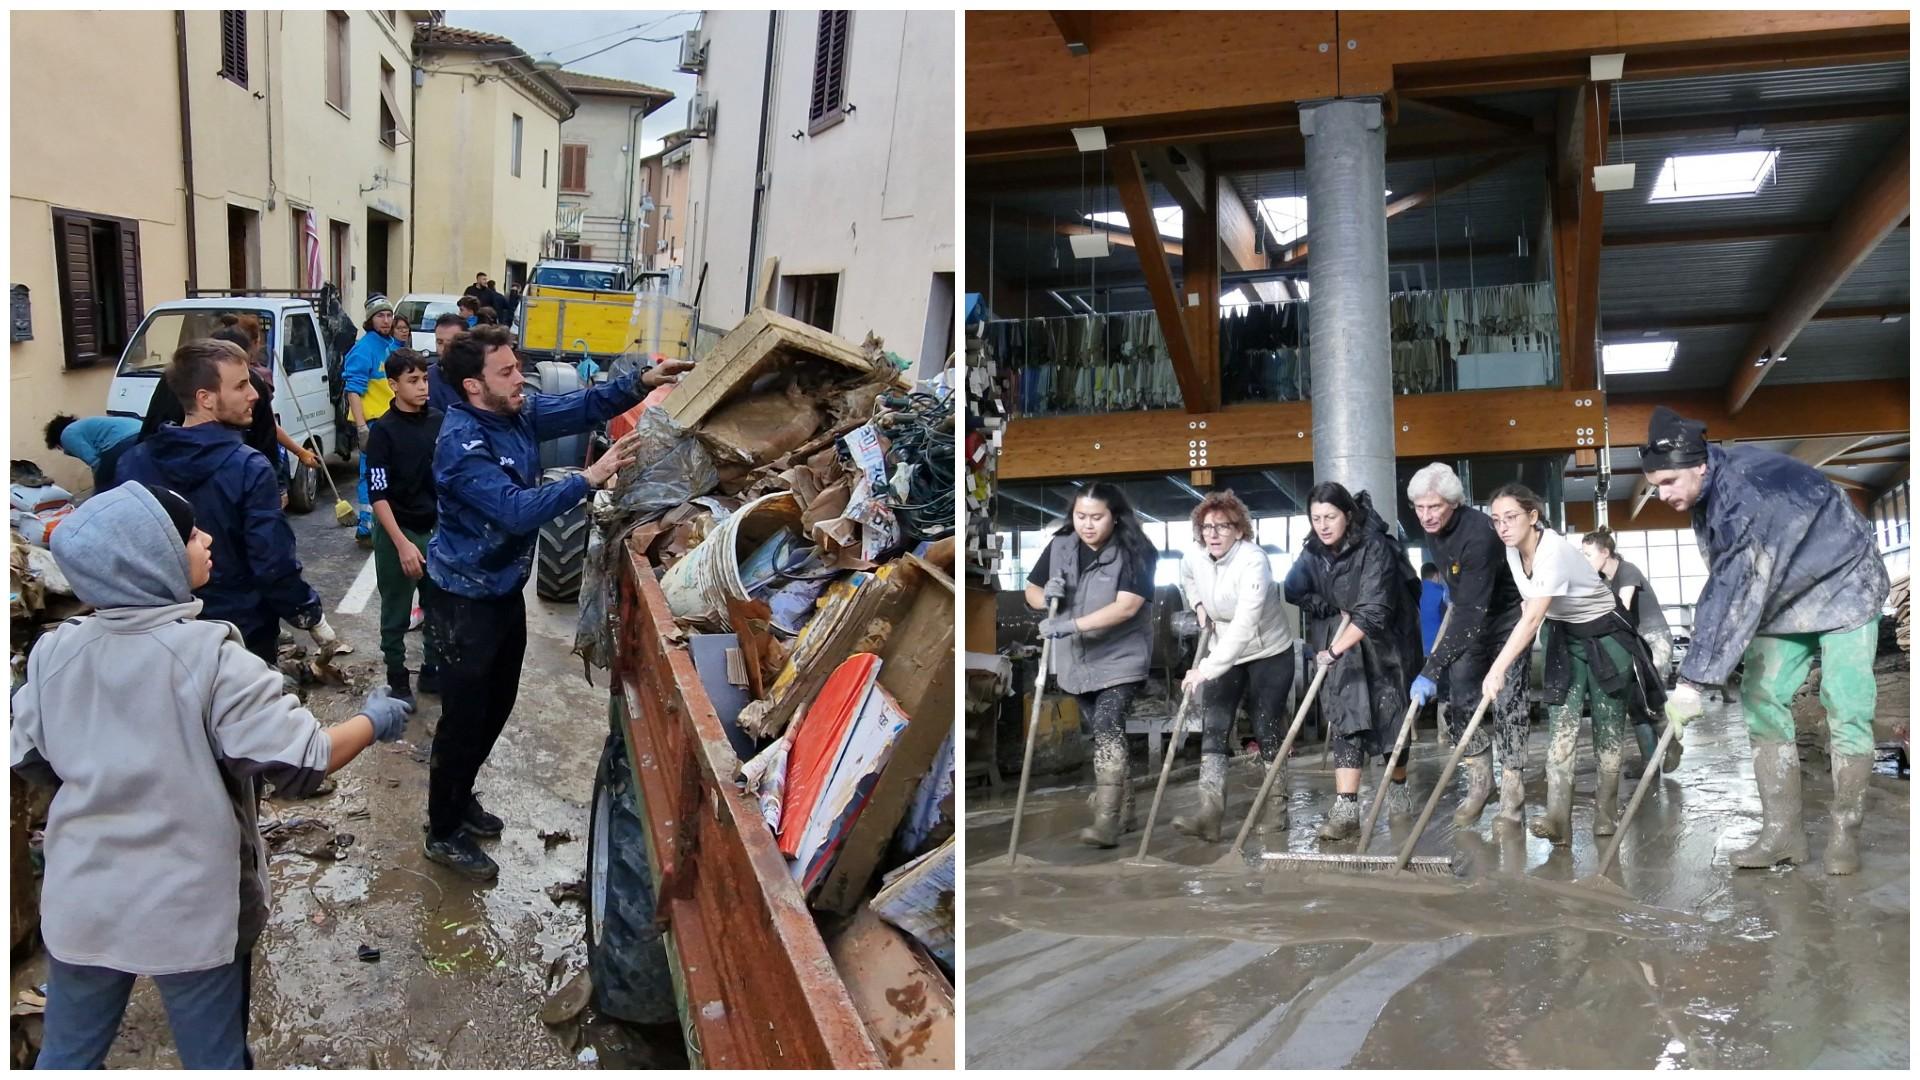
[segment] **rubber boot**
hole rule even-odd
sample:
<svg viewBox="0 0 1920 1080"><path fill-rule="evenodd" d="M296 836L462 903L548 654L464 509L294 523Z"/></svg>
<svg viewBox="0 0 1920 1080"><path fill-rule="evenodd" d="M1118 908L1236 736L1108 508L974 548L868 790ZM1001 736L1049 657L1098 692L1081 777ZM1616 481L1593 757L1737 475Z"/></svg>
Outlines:
<svg viewBox="0 0 1920 1080"><path fill-rule="evenodd" d="M1791 741L1756 741L1753 746L1753 766L1763 812L1763 827L1754 844L1734 854L1731 861L1737 868L1766 869L1783 862L1798 864L1809 859L1808 842L1802 824L1802 796L1797 746Z"/></svg>
<svg viewBox="0 0 1920 1080"><path fill-rule="evenodd" d="M1550 758L1546 767L1548 786L1547 802L1544 813L1532 822L1530 828L1533 835L1547 839L1556 846L1569 845L1571 838L1571 807L1573 790L1573 762L1569 760L1557 763Z"/></svg>
<svg viewBox="0 0 1920 1080"><path fill-rule="evenodd" d="M1500 796L1497 812L1494 819L1496 826L1517 827L1526 824L1524 774L1518 764L1510 764L1502 761L1499 786Z"/></svg>
<svg viewBox="0 0 1920 1080"><path fill-rule="evenodd" d="M1135 787L1130 778L1123 778L1122 782L1123 794L1119 819L1120 835L1124 836L1139 829L1136 810Z"/></svg>
<svg viewBox="0 0 1920 1080"><path fill-rule="evenodd" d="M1468 826L1477 822L1492 791L1492 762L1490 749L1462 758L1461 767L1467 781L1467 792L1454 814L1454 821L1457 826Z"/></svg>
<svg viewBox="0 0 1920 1080"><path fill-rule="evenodd" d="M1224 791L1226 764L1226 754L1203 754L1198 781L1199 805L1197 811L1191 815L1180 815L1173 818L1172 825L1177 832L1209 842L1218 842L1221 838L1221 824L1224 813Z"/></svg>
<svg viewBox="0 0 1920 1080"><path fill-rule="evenodd" d="M1332 808L1318 831L1319 838L1328 841L1348 840L1359 833L1360 815L1357 796L1336 796Z"/></svg>
<svg viewBox="0 0 1920 1080"><path fill-rule="evenodd" d="M1682 739L1684 735L1684 729L1676 729L1673 737L1669 744L1662 763L1663 773L1672 774L1677 768L1682 758L1683 750Z"/></svg>
<svg viewBox="0 0 1920 1080"><path fill-rule="evenodd" d="M1833 759L1831 770L1834 787L1829 840L1823 856L1823 867L1828 875L1849 875L1857 872L1859 866L1858 843L1859 830L1864 816L1864 801L1874 758L1870 755L1839 755Z"/></svg>
<svg viewBox="0 0 1920 1080"><path fill-rule="evenodd" d="M1612 750L1600 752L1597 757L1596 807L1594 821L1594 832L1596 836L1610 836L1615 833L1619 814L1618 799L1621 776L1623 752L1621 747L1616 744Z"/></svg>
<svg viewBox="0 0 1920 1080"><path fill-rule="evenodd" d="M1102 761L1096 756L1096 779L1093 822L1079 833L1081 843L1096 847L1111 848L1117 846L1121 828L1121 817L1127 783L1124 758Z"/></svg>
<svg viewBox="0 0 1920 1080"><path fill-rule="evenodd" d="M1253 832L1260 835L1271 834L1284 835L1290 828L1287 767L1283 763L1271 789L1266 803L1254 825ZM1271 761L1259 762L1259 774L1248 776L1248 782L1245 786L1250 800L1257 796L1260 782L1264 780L1265 769L1271 765Z"/></svg>
<svg viewBox="0 0 1920 1080"><path fill-rule="evenodd" d="M1649 767L1653 767L1653 756L1657 741L1656 736L1650 724L1634 724L1633 730L1636 743L1640 751L1640 758L1627 767L1626 778L1638 781Z"/></svg>

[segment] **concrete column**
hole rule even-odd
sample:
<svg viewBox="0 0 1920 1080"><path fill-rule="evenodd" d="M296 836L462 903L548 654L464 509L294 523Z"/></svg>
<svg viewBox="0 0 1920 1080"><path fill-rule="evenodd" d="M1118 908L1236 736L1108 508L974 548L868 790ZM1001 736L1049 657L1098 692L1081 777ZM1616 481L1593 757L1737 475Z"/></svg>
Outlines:
<svg viewBox="0 0 1920 1080"><path fill-rule="evenodd" d="M1311 383L1315 482L1336 481L1354 492L1368 491L1384 519L1393 523L1399 498L1396 481L1390 334L1388 322L1387 232L1385 210L1385 130L1379 98L1325 100L1300 107L1307 175L1311 357Z"/></svg>

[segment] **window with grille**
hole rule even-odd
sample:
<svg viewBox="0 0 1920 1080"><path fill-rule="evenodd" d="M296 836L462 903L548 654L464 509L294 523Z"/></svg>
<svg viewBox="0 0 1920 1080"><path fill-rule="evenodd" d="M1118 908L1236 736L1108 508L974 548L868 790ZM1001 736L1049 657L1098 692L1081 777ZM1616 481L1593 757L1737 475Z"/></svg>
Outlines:
<svg viewBox="0 0 1920 1080"><path fill-rule="evenodd" d="M809 134L817 133L842 121L844 113L850 15L848 11L821 11L819 15L815 59L809 109Z"/></svg>
<svg viewBox="0 0 1920 1080"><path fill-rule="evenodd" d="M587 168L588 146L584 144L568 144L562 146L562 158L560 170L560 191L569 193L587 193Z"/></svg>
<svg viewBox="0 0 1920 1080"><path fill-rule="evenodd" d="M55 257L66 367L77 368L116 361L143 314L138 222L55 208L53 213Z"/></svg>
<svg viewBox="0 0 1920 1080"><path fill-rule="evenodd" d="M349 17L346 12L330 11L326 13L325 63L326 97L327 103L344 113L348 113L350 100L349 95Z"/></svg>
<svg viewBox="0 0 1920 1080"><path fill-rule="evenodd" d="M244 88L248 86L246 11L221 11L219 15L221 32L221 63L220 76L229 80Z"/></svg>

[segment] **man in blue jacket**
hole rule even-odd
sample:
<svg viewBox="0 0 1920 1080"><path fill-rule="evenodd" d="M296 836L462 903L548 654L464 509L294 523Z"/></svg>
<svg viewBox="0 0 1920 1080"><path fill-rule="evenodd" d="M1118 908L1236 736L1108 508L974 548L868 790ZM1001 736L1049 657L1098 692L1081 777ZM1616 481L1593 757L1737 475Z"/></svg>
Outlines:
<svg viewBox="0 0 1920 1080"><path fill-rule="evenodd" d="M1742 445L1724 449L1707 444L1705 424L1682 417L1663 406L1655 409L1640 454L1646 480L1672 509L1688 512L1710 575L1696 605L1691 642L1666 708L1670 721L1683 726L1704 713L1701 688L1725 686L1737 665L1745 664L1740 693L1752 743L1754 775L1762 804L1763 826L1754 844L1730 856L1735 867L1762 869L1809 859L1808 842L1802 826L1801 774L1792 701L1818 655L1823 673L1819 697L1826 716L1834 793L1823 869L1829 874L1851 874L1858 870L1858 834L1873 757L1872 723L1878 694L1873 668L1881 612L1890 584L1871 526L1830 480L1815 469L1783 454Z"/></svg>
<svg viewBox="0 0 1920 1080"><path fill-rule="evenodd" d="M117 483L142 482L179 492L193 507L198 525L212 536L213 568L209 582L194 593L203 603L201 618L227 621L239 628L248 650L271 665L277 664L278 623L282 619L309 632L324 654L338 645L338 638L325 619L319 596L303 578L293 533L281 508L275 471L265 457L241 440L256 401L246 353L228 341L195 340L178 348L163 377L186 415L182 426L165 425L121 456L116 472Z"/></svg>
<svg viewBox="0 0 1920 1080"><path fill-rule="evenodd" d="M648 389L673 381L691 364L669 360L607 384L565 395L529 394L507 329L484 325L454 338L440 356L440 372L465 397L444 418L433 461L439 525L427 548L427 572L438 589L427 599L427 631L441 657L442 711L430 759L427 857L472 878L486 880L497 876L497 865L471 838L500 836L504 823L479 805L472 788L516 702L526 642L525 586L530 575L538 527L581 502L591 489L607 486L637 452L637 431L619 440L591 466L556 483L540 487L539 442L588 430L638 404Z"/></svg>

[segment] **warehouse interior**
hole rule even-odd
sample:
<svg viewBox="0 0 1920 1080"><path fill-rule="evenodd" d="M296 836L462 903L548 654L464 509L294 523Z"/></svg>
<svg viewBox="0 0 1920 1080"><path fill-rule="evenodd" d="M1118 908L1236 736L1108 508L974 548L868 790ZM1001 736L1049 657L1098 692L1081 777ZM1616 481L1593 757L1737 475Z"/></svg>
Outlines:
<svg viewBox="0 0 1920 1080"><path fill-rule="evenodd" d="M969 869L969 1060L988 1066L1000 1047L1041 1040L1052 1065L1615 1065L1904 1065L1906 1061L1906 648L1883 660L1875 736L1889 760L1870 804L1894 850L1848 886L1730 875L1724 852L1752 809L1752 780L1679 774L1654 793L1654 835L1621 854L1630 891L1704 919L1749 919L1772 934L1871 932L1887 947L1851 990L1802 988L1838 1019L1871 998L1892 1026L1800 1040L1772 1033L1768 1003L1695 981L1698 1009L1672 1004L1653 968L1547 981L1540 1015L1489 1017L1497 1038L1432 1037L1415 1017L1474 966L1517 972L1555 931L1458 946L1459 928L1391 932L1316 972L1291 949L1342 935L1249 915L1251 895L1292 896L1288 888L1092 873L1119 857L1072 843L1087 814L1088 756L1080 717L1034 686L1038 620L1020 590L1076 494L1098 480L1120 485L1159 551L1153 675L1129 717L1133 771L1150 793L1191 646L1171 629L1180 556L1198 545L1187 518L1203 494L1230 489L1246 504L1278 580L1308 536L1305 495L1319 480L1361 478L1420 565L1423 534L1404 493L1413 472L1435 460L1454 467L1476 508L1501 484L1519 480L1546 498L1551 526L1573 537L1605 524L1648 579L1681 643L1709 571L1686 515L1651 497L1638 452L1656 405L1705 421L1710 441L1772 448L1818 469L1867 519L1899 596L1910 550L1909 29L1907 12L977 12L966 17L965 238L975 477L969 531L969 861L1006 854L1024 750L1034 764L1022 872L984 863ZM1111 980L1144 979L1126 1000L1178 1032L1157 1043L1115 1016L1112 1038L1055 1035L1055 1021L1094 1001L1061 952L1116 933L1096 954ZM1482 869L1567 880L1593 869L1599 846L1583 834L1569 855L1532 837L1513 850L1464 852L1484 840L1448 826L1418 842ZM1234 975L1158 984L1166 939L1268 948ZM1334 1032L1335 1057L1301 1007L1353 977L1379 995L1376 1022ZM1234 980L1297 988L1293 1014L1213 1009L1183 1027L1166 1011L1196 995L1235 994ZM1750 777L1736 700L1695 766ZM1315 166L1311 144L1348 106L1369 160ZM1756 948L1727 963L1725 978L1784 979L1785 953ZM1593 1028L1569 1045L1548 1038L1557 1015L1601 1003ZM1166 860L1199 866L1223 850L1177 836L1162 826ZM1382 947L1413 965L1383 990L1360 976ZM1435 780L1443 750L1414 755L1414 786ZM1691 924L1675 938L1723 958L1716 936ZM1230 779L1229 825L1261 778ZM1342 339L1367 322L1389 326L1371 351ZM1340 368L1365 356L1372 390L1350 389ZM1190 738L1167 794L1171 813L1196 750ZM1105 905L1130 913L1124 932L1084 914ZM1641 1031L1617 998L1654 999ZM1354 249L1370 264L1359 284L1348 273ZM1301 660L1290 708L1311 669Z"/></svg>

